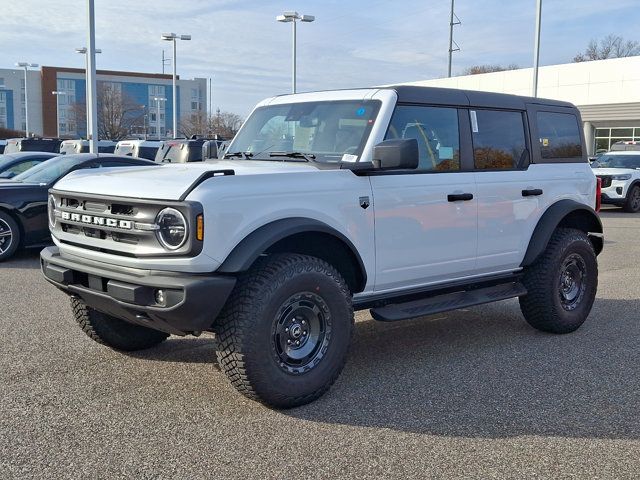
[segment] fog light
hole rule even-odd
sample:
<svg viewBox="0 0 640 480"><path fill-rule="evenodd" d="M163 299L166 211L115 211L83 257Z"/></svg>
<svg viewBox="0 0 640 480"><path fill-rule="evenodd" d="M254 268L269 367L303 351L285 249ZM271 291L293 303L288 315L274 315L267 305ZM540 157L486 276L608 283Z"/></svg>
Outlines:
<svg viewBox="0 0 640 480"><path fill-rule="evenodd" d="M618 195L622 195L623 189L622 187L616 187L616 191Z"/></svg>
<svg viewBox="0 0 640 480"><path fill-rule="evenodd" d="M155 291L155 299L156 303L162 306L166 305L166 298L164 290L160 289L159 289Z"/></svg>

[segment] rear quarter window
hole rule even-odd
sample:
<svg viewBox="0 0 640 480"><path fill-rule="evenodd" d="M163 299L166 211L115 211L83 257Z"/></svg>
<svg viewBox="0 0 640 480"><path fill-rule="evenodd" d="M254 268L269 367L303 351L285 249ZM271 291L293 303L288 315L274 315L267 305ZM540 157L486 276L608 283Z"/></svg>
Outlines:
<svg viewBox="0 0 640 480"><path fill-rule="evenodd" d="M555 159L578 158L582 158L582 146L579 123L576 116L569 113L549 112L539 111L536 115L536 119L538 128L540 152L542 159L550 160Z"/></svg>

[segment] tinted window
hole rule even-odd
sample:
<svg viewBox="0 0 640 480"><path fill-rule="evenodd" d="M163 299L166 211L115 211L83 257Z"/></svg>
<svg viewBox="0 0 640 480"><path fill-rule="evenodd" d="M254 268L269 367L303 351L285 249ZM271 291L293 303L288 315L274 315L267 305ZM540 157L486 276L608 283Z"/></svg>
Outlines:
<svg viewBox="0 0 640 480"><path fill-rule="evenodd" d="M521 167L526 160L526 145L522 112L483 110L470 110L470 116L472 131L475 169L511 169Z"/></svg>
<svg viewBox="0 0 640 480"><path fill-rule="evenodd" d="M453 108L409 106L398 106L394 113L388 130L385 139L416 139L419 149L419 162L418 171L454 171L460 169L460 153L457 109Z"/></svg>
<svg viewBox="0 0 640 480"><path fill-rule="evenodd" d="M48 184L56 180L70 172L73 168L77 166L85 160L76 156L62 156L45 161L21 174L14 177L14 180L35 183L41 183Z"/></svg>
<svg viewBox="0 0 640 480"><path fill-rule="evenodd" d="M551 112L537 112L537 118L541 155L543 159L563 158L582 157L582 152L581 140L578 122L576 116L572 114L568 114Z"/></svg>
<svg viewBox="0 0 640 480"><path fill-rule="evenodd" d="M147 159L154 160L157 152L157 147L150 147L140 146L138 152L138 157Z"/></svg>
<svg viewBox="0 0 640 480"><path fill-rule="evenodd" d="M42 162L43 160L34 160L27 160L14 165L5 171L11 173L15 175L22 173L35 166Z"/></svg>

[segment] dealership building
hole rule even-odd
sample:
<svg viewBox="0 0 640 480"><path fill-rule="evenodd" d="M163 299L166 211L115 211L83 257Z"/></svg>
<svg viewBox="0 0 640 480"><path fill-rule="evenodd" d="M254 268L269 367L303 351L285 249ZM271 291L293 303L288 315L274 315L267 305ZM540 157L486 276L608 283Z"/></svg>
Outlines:
<svg viewBox="0 0 640 480"><path fill-rule="evenodd" d="M49 136L86 137L86 123L84 114L80 115L86 108L86 88L85 73L83 69L44 66L27 72L29 127L31 134ZM98 90L107 87L112 91L117 91L130 110L129 114L139 119L139 125L132 125L132 133L147 133L152 136L171 134L173 113L172 75L98 70L97 74ZM0 127L18 130L26 130L25 111L25 86L23 69L0 69ZM177 110L179 119L206 111L207 99L207 80L202 77L188 80L177 79ZM60 94L54 95L54 90Z"/></svg>
<svg viewBox="0 0 640 480"><path fill-rule="evenodd" d="M581 112L588 152L592 154L599 150L608 150L611 144L623 140L631 140L640 141L640 56L575 63L539 67L538 97L567 101L576 105ZM532 90L532 68L412 82L411 85L416 85L486 91L531 96Z"/></svg>

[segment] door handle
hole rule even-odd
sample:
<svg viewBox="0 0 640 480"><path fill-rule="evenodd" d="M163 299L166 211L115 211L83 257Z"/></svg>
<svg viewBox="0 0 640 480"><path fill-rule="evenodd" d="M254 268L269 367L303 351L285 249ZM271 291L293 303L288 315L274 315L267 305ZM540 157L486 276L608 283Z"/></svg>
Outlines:
<svg viewBox="0 0 640 480"><path fill-rule="evenodd" d="M451 194L447 195L447 199L449 202L464 201L468 201L473 199L473 194L469 193L464 193L460 194Z"/></svg>
<svg viewBox="0 0 640 480"><path fill-rule="evenodd" d="M538 196L543 194L543 190L541 189L524 189L526 190L522 190L522 195L523 197L532 196Z"/></svg>

